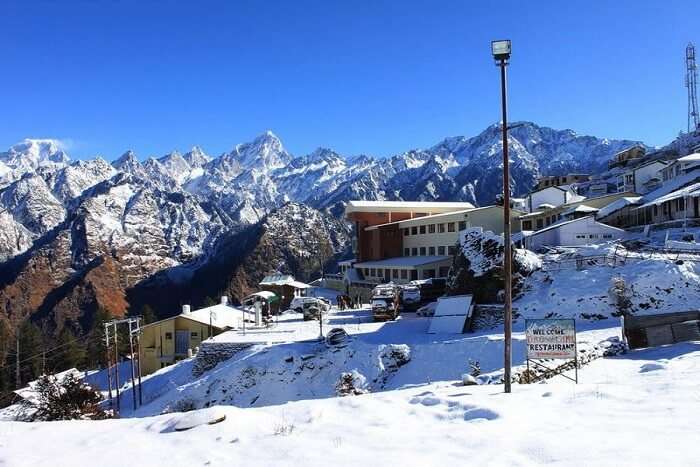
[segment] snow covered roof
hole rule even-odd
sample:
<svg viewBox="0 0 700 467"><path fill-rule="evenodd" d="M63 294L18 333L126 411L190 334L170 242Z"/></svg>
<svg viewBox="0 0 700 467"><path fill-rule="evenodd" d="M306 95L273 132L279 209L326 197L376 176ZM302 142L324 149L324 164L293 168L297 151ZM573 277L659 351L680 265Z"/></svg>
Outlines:
<svg viewBox="0 0 700 467"><path fill-rule="evenodd" d="M252 297L260 297L267 300L274 298L277 295L272 292L268 291L258 291L244 298L244 301Z"/></svg>
<svg viewBox="0 0 700 467"><path fill-rule="evenodd" d="M682 162L700 162L700 153L696 153L688 155L678 158L677 161Z"/></svg>
<svg viewBox="0 0 700 467"><path fill-rule="evenodd" d="M442 212L455 211L465 209L473 209L474 205L467 202L430 202L408 201L365 201L353 200L348 202L345 213L358 212L368 212L411 211Z"/></svg>
<svg viewBox="0 0 700 467"><path fill-rule="evenodd" d="M293 276L280 274L271 275L265 276L259 284L260 285L286 285L291 282L295 280Z"/></svg>
<svg viewBox="0 0 700 467"><path fill-rule="evenodd" d="M695 183L684 188L680 189L659 197L648 202L638 208L643 208L655 205L659 205L665 202L676 199L680 198L700 196L700 183Z"/></svg>
<svg viewBox="0 0 700 467"><path fill-rule="evenodd" d="M642 197L623 197L609 204L598 210L597 217L602 218L608 216L617 211L627 206L639 204L641 201Z"/></svg>
<svg viewBox="0 0 700 467"><path fill-rule="evenodd" d="M660 187L655 190L648 193L643 196L643 200L647 202L672 192L685 186L700 180L700 171L696 170L671 179L667 181Z"/></svg>
<svg viewBox="0 0 700 467"><path fill-rule="evenodd" d="M529 235L529 237L533 237L541 234L545 232L565 226L571 224L581 222L590 222L592 219L594 223L598 224L603 225L611 229L617 230L622 232L624 230L599 222L595 221L593 216L580 217L581 218L558 222L540 230L534 232Z"/></svg>
<svg viewBox="0 0 700 467"><path fill-rule="evenodd" d="M451 260L451 256L439 256L412 256L398 257L381 260L363 262L354 264L356 268L389 268L393 267L398 268L409 268L432 264Z"/></svg>
<svg viewBox="0 0 700 467"><path fill-rule="evenodd" d="M178 315L163 319L156 322L145 325L150 326L173 319L180 318L188 319L197 322L208 325L211 323L214 327L221 329L232 328L236 328L240 322L243 313L249 313L241 308L231 306L227 304L218 304L212 306L190 311L184 311Z"/></svg>
<svg viewBox="0 0 700 467"><path fill-rule="evenodd" d="M562 216L565 216L576 213L594 213L598 211L599 211L599 209L585 205L586 204L581 204L581 205L571 208L562 212Z"/></svg>

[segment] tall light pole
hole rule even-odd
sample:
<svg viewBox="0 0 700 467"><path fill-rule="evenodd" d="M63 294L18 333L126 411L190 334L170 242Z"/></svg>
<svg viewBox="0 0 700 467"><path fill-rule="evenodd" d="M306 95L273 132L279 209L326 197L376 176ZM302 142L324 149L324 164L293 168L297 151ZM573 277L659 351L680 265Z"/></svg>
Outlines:
<svg viewBox="0 0 700 467"><path fill-rule="evenodd" d="M503 197L504 231L504 321L504 392L511 393L512 318L511 275L512 262L511 243L510 208L510 179L509 172L507 107L506 69L511 52L511 40L498 40L491 43L492 53L497 64L500 68L501 80L502 126L503 168Z"/></svg>

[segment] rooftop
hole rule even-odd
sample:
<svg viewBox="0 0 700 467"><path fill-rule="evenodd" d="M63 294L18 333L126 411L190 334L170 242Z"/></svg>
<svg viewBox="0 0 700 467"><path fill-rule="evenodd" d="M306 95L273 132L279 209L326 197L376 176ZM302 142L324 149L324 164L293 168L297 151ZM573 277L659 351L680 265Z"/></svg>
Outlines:
<svg viewBox="0 0 700 467"><path fill-rule="evenodd" d="M442 262L447 260L451 260L451 256L442 256L436 255L434 256L409 256L390 258L382 260L355 263L355 268L413 268L430 264Z"/></svg>
<svg viewBox="0 0 700 467"><path fill-rule="evenodd" d="M353 200L348 202L345 213L358 212L446 212L467 209L473 209L474 205L467 202L432 202L410 201L371 201Z"/></svg>
<svg viewBox="0 0 700 467"><path fill-rule="evenodd" d="M640 208L643 208L655 205L659 205L665 202L680 198L700 196L700 183L695 183L688 186L659 197L640 206Z"/></svg>

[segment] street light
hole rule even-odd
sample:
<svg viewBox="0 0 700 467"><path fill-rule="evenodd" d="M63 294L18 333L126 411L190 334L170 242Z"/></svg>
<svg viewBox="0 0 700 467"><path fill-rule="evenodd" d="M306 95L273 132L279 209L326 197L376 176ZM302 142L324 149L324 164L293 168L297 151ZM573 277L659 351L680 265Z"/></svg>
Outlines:
<svg viewBox="0 0 700 467"><path fill-rule="evenodd" d="M511 40L497 40L490 43L493 56L496 61L496 65L500 67L501 81L502 127L503 167L503 200L504 222L504 302L504 388L506 393L511 393L512 315L511 278L512 257L511 249L510 204L510 185L508 147L507 132L508 132L507 115L506 69L511 52Z"/></svg>

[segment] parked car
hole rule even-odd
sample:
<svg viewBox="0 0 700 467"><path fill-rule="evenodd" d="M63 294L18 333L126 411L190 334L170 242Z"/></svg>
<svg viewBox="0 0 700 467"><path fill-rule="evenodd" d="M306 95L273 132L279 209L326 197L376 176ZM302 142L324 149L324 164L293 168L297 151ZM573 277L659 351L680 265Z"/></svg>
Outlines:
<svg viewBox="0 0 700 467"><path fill-rule="evenodd" d="M321 302L317 301L305 301L303 304L303 308L302 312L304 321L314 320L318 320L325 311L321 306Z"/></svg>
<svg viewBox="0 0 700 467"><path fill-rule="evenodd" d="M322 298L312 297L294 297L289 308L299 313L303 312L305 304L310 303L314 304L324 311L329 311L331 308L331 303L327 300Z"/></svg>
<svg viewBox="0 0 700 467"><path fill-rule="evenodd" d="M418 287L411 285L400 286L400 304L403 309L414 310L419 307L421 300L421 295L420 290Z"/></svg>
<svg viewBox="0 0 700 467"><path fill-rule="evenodd" d="M398 315L398 310L396 305L396 301L394 298L386 297L373 297L371 301L371 308L374 321L381 321L394 320Z"/></svg>

